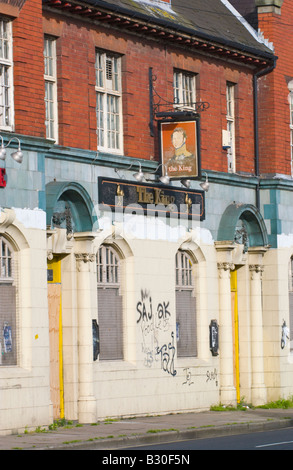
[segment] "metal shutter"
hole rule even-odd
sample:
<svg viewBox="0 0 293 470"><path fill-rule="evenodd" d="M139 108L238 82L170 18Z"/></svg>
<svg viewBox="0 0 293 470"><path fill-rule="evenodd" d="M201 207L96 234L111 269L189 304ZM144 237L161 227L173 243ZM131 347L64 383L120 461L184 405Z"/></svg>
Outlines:
<svg viewBox="0 0 293 470"><path fill-rule="evenodd" d="M98 288L98 320L100 336L100 360L116 360L123 359L123 340L122 317L122 298L119 294L119 288Z"/></svg>
<svg viewBox="0 0 293 470"><path fill-rule="evenodd" d="M16 322L16 288L10 284L0 284L0 365L5 366L17 365L17 345Z"/></svg>
<svg viewBox="0 0 293 470"><path fill-rule="evenodd" d="M177 338L177 357L193 357L197 356L197 341L196 318L196 298L192 294L192 290L176 290L176 316Z"/></svg>

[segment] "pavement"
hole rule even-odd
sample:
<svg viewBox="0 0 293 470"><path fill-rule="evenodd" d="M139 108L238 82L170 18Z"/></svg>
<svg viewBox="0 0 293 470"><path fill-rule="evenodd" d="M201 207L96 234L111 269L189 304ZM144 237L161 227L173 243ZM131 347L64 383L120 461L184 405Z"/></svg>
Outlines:
<svg viewBox="0 0 293 470"><path fill-rule="evenodd" d="M0 450L108 450L129 449L138 446L186 440L247 433L293 427L293 409L248 409L244 411L207 411L151 416L120 419L110 419L92 424L85 424L71 423L53 430L46 429L23 433L0 436Z"/></svg>

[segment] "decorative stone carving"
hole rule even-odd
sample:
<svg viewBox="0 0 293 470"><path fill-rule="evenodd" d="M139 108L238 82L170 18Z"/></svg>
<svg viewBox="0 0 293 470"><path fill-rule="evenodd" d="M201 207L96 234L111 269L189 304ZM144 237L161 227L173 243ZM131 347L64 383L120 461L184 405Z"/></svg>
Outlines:
<svg viewBox="0 0 293 470"><path fill-rule="evenodd" d="M250 264L249 266L249 270L251 274L251 278L252 280L259 275L259 277L261 277L264 270L264 266L260 264Z"/></svg>
<svg viewBox="0 0 293 470"><path fill-rule="evenodd" d="M1 233L5 232L5 231L14 221L16 217L16 215L13 209L9 209L5 208L7 209L1 210L0 217L0 229Z"/></svg>
<svg viewBox="0 0 293 470"><path fill-rule="evenodd" d="M230 271L235 269L235 265L233 263L229 262L220 262L218 263L217 264L218 269L219 271L219 275L221 279L226 273L226 275L230 276Z"/></svg>
<svg viewBox="0 0 293 470"><path fill-rule="evenodd" d="M75 253L76 261L81 262L87 263L88 262L94 262L96 257L96 255L92 253Z"/></svg>
<svg viewBox="0 0 293 470"><path fill-rule="evenodd" d="M92 253L75 253L75 257L77 264L77 269L79 272L82 271L89 271L90 269L90 263L94 262L96 258L96 255Z"/></svg>

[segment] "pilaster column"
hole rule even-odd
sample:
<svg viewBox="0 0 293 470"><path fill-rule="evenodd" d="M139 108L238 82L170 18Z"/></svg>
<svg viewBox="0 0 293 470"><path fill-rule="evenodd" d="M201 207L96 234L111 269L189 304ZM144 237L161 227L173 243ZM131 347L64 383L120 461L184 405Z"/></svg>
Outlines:
<svg viewBox="0 0 293 470"><path fill-rule="evenodd" d="M263 261L263 255L268 249L264 247L253 247L248 249L249 257L250 285L250 312L251 334L251 400L253 405L260 405L265 403L267 396L264 377L264 366L263 343L263 321L262 298L262 274L264 270Z"/></svg>
<svg viewBox="0 0 293 470"><path fill-rule="evenodd" d="M96 410L96 400L94 396L93 381L93 350L92 319L96 311L96 293L95 270L95 254L91 252L92 248L93 235L85 234L78 234L75 237L78 241L75 254L76 261L77 289L78 330L78 361L79 383L78 416L81 423L91 423L96 422L97 411Z"/></svg>
<svg viewBox="0 0 293 470"><path fill-rule="evenodd" d="M235 267L232 261L232 255L235 245L230 242L216 242L215 245L218 256L218 263L217 263L219 278L219 308L220 312L219 331L220 372L220 395L221 403L236 405L236 389L234 385L233 347L233 331L231 305L231 296L230 271Z"/></svg>

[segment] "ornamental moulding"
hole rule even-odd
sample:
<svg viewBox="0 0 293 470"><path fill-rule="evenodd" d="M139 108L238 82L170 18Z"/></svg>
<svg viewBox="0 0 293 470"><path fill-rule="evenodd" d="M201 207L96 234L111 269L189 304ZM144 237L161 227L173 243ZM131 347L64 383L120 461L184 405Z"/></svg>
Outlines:
<svg viewBox="0 0 293 470"><path fill-rule="evenodd" d="M261 274L264 270L264 266L259 264L251 264L249 265L249 269L252 273L252 271L258 273L260 272Z"/></svg>
<svg viewBox="0 0 293 470"><path fill-rule="evenodd" d="M220 262L216 264L218 265L217 266L219 270L225 270L223 271L234 270L235 268L235 267L234 263L228 262Z"/></svg>
<svg viewBox="0 0 293 470"><path fill-rule="evenodd" d="M77 262L82 262L86 263L90 262L94 262L96 258L96 255L91 253L75 253L75 257Z"/></svg>

